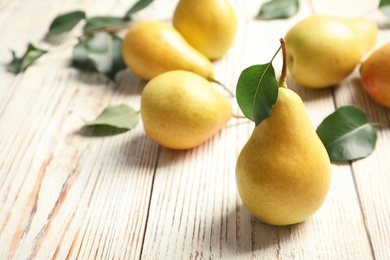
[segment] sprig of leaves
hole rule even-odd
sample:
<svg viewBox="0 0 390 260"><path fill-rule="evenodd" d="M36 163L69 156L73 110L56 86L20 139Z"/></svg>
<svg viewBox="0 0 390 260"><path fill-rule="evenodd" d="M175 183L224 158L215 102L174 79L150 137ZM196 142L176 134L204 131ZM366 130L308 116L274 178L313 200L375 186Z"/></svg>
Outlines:
<svg viewBox="0 0 390 260"><path fill-rule="evenodd" d="M132 20L131 16L145 8L153 2L153 0L140 0L131 6L124 16L117 17L115 16L102 16L90 17L89 19L83 11L74 11L64 14L57 16L52 22L49 28L47 35L51 36L60 34L68 32L76 26L80 21L85 20L86 23L83 29L84 33L89 34L93 32L99 32L105 29L115 27L122 27L128 24Z"/></svg>
<svg viewBox="0 0 390 260"><path fill-rule="evenodd" d="M289 18L293 16L298 12L299 8L299 1L297 0L272 0L268 2L267 2L262 5L260 10L256 17L256 19L270 20L275 19L284 19Z"/></svg>
<svg viewBox="0 0 390 260"><path fill-rule="evenodd" d="M375 126L371 124L366 113L360 109L354 106L344 106L339 108L333 113L326 117L316 130L318 135L325 147L332 162L342 162L354 160L366 157L372 153L376 145L377 135Z"/></svg>
<svg viewBox="0 0 390 260"><path fill-rule="evenodd" d="M103 74L113 81L117 73L125 68L121 53L122 39L114 35L118 30L126 27L131 20L131 16L137 12L143 9L153 2L153 0L139 0L127 11L123 17L105 16L99 16L87 18L86 13L80 10L73 11L60 15L53 19L46 34L47 37L50 37L70 32L78 24L84 20L85 24L83 30L84 34L79 43L74 48L72 60L74 66L79 69L88 71L92 70ZM26 53L22 57L17 57L14 51L11 51L13 58L7 65L7 71L17 74L25 70L35 61L48 51L40 49L29 43ZM106 33L102 34L103 30Z"/></svg>

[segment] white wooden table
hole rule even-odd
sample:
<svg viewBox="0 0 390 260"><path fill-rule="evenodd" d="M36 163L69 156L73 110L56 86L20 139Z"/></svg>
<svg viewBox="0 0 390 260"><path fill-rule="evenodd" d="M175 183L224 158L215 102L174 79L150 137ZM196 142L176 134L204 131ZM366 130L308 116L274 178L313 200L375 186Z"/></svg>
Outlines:
<svg viewBox="0 0 390 260"><path fill-rule="evenodd" d="M107 106L125 103L137 109L140 105L140 94L146 82L128 71L121 73L118 83L114 84L98 74L80 72L69 65L73 45L80 31L76 29L51 45L42 41L50 23L57 15L78 9L86 11L88 15L122 15L135 1L70 0L66 1L34 0L1 0L0 5L0 162L0 259L201 259L390 259L390 130L388 126L378 127L378 139L374 154L364 159L348 164L332 164L333 178L330 192L324 205L313 217L301 224L283 227L269 226L255 219L244 207L237 194L235 184L235 164L237 156L253 130L254 124L233 118L225 128L204 144L192 150L174 151L159 146L146 136L141 123L133 130L120 134L95 136L93 129L85 128L82 118L93 119ZM239 26L236 41L228 54L214 63L217 79L224 82L233 92L241 70L251 65L268 62L279 45L279 40L294 23L313 13L327 13L346 17L362 15L375 19L381 26L377 46L390 41L390 24L376 8L378 1L326 0L302 0L299 13L289 20L259 21L253 18L260 8L262 0L234 0L233 4L239 18ZM374 103L363 91L357 69L349 77L335 87L321 90L312 90L300 87L290 77L287 84L302 97L315 127L338 106L352 104L365 110L373 122L390 122L390 111ZM5 66L11 59L10 48L22 55L28 42L53 50L20 75L7 73ZM176 1L156 0L153 4L137 14L133 20L170 20ZM276 70L280 70L281 64L279 59L274 62ZM238 105L232 100L235 111L239 113Z"/></svg>

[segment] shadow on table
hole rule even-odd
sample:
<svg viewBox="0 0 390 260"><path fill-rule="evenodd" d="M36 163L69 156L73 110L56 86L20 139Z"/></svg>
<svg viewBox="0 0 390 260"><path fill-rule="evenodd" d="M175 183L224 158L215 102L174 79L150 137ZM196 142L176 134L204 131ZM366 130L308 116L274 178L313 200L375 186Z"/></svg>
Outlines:
<svg viewBox="0 0 390 260"><path fill-rule="evenodd" d="M202 145L195 147L191 149L181 150L177 150L164 147L159 144L159 154L158 158L157 169L158 169L164 172L177 172L178 174L182 174L182 172L192 172L189 170L191 167L195 167L197 161L196 159L198 155L202 153L203 149Z"/></svg>
<svg viewBox="0 0 390 260"><path fill-rule="evenodd" d="M132 72L126 69L124 69L116 74L115 79L116 80L112 80L103 75L93 71L83 71L77 70L73 77L78 81L86 85L91 86L104 85L108 87L111 91L116 92L125 96L140 96L144 87L147 82L136 75Z"/></svg>
<svg viewBox="0 0 390 260"><path fill-rule="evenodd" d="M269 225L257 219L248 212L242 204L229 211L227 215L215 216L211 224L207 226L206 232L211 234L210 254L218 257L227 258L232 257L237 258L238 255L244 258L256 256L260 258L266 256L275 256L275 260L279 258L281 253L281 248L285 249L284 254L286 251L286 247L290 247L289 245L302 231L305 223L283 226L275 226Z"/></svg>

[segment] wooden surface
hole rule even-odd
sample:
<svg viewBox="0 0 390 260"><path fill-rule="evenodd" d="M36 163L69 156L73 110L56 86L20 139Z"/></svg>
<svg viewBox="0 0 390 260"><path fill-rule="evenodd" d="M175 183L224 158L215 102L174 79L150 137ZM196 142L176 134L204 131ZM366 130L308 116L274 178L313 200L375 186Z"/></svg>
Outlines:
<svg viewBox="0 0 390 260"><path fill-rule="evenodd" d="M390 259L390 129L385 126L378 127L378 140L374 153L365 159L348 164L332 164L333 178L330 192L324 205L313 217L303 223L285 227L275 227L264 224L252 217L242 204L236 192L235 181L235 164L237 156L253 130L253 124L233 118L225 128L201 146L187 151L174 151L159 146L146 136L141 123L132 131L116 135L111 132L97 136L95 129L84 128L83 118L92 120L107 106L125 103L138 109L140 105L140 94L145 83L128 70L120 74L116 85L99 75L77 71L69 65L73 45L80 32L80 26L70 34L59 38L51 45L42 40L52 19L62 13L79 9L86 11L88 15L122 15L135 1L70 0L66 1L32 0L4 1L0 2L0 55L1 59L0 80L0 259L220 259ZM233 4L239 18L238 34L233 47L222 59L214 62L216 77L234 91L239 74L245 68L251 65L268 62L279 45L279 40L294 23L314 13L326 13L348 17L362 15L376 20L380 26L377 47L390 40L390 25L381 13L376 11L377 1L302 0L299 13L289 20L259 21L253 19L261 4L260 0L234 0ZM357 69L348 78L335 87L321 90L304 89L289 78L288 85L302 97L315 127L338 106L353 104L365 110L373 122L390 122L390 111L376 104L363 92ZM20 55L24 52L28 42L52 50L24 73L16 75L7 72L4 65L11 60L10 48ZM142 20L159 20L170 21L176 0L156 0L153 4L134 17L134 22ZM278 73L281 64L280 57L273 63ZM239 113L238 105L232 100L235 111Z"/></svg>

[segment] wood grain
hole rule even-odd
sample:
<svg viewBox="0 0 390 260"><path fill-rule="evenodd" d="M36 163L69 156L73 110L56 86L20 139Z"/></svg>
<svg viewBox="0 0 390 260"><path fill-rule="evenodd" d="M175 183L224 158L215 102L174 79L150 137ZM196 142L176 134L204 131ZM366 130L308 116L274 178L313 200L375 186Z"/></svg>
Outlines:
<svg viewBox="0 0 390 260"><path fill-rule="evenodd" d="M80 72L70 66L72 48L81 32L81 25L68 34L45 42L44 36L52 19L62 13L74 10L85 10L89 17L96 15L123 15L135 1L110 1L74 0L61 2L20 0L0 2L0 55L3 66L11 59L9 48L21 55L29 41L51 51L22 74L14 75L7 72L4 66L0 70L0 259L310 259L390 259L390 161L390 131L388 126L378 126L378 140L374 153L367 158L346 164L333 164L331 190L322 208L308 220L300 224L284 227L266 225L253 217L242 204L235 187L235 165L238 154L252 133L254 125L245 119L233 119L210 140L196 148L185 151L175 151L158 146L146 136L141 123L134 129L124 133L84 127L84 119L94 119L106 106L124 103L136 108L140 108L140 95L146 83L129 71L120 72L116 84L97 74ZM376 20L381 27L376 47L390 40L388 21L376 8L378 1L337 1L301 0L299 14L287 20L262 21L253 19L263 1L249 1L231 0L239 18L237 38L231 50L221 59L214 62L217 79L222 82L233 92L241 71L251 65L268 62L279 45L279 40L294 23L314 13L325 13L348 17L363 15ZM360 84L358 68L339 84L331 88L316 90L304 88L288 77L288 86L300 95L315 126L338 107L353 104L365 110L373 122L390 122L390 110L377 105L365 93ZM153 19L169 23L177 0L158 0L134 17L134 21ZM274 61L276 73L280 74L281 56ZM231 101L236 114L241 114L233 97Z"/></svg>

